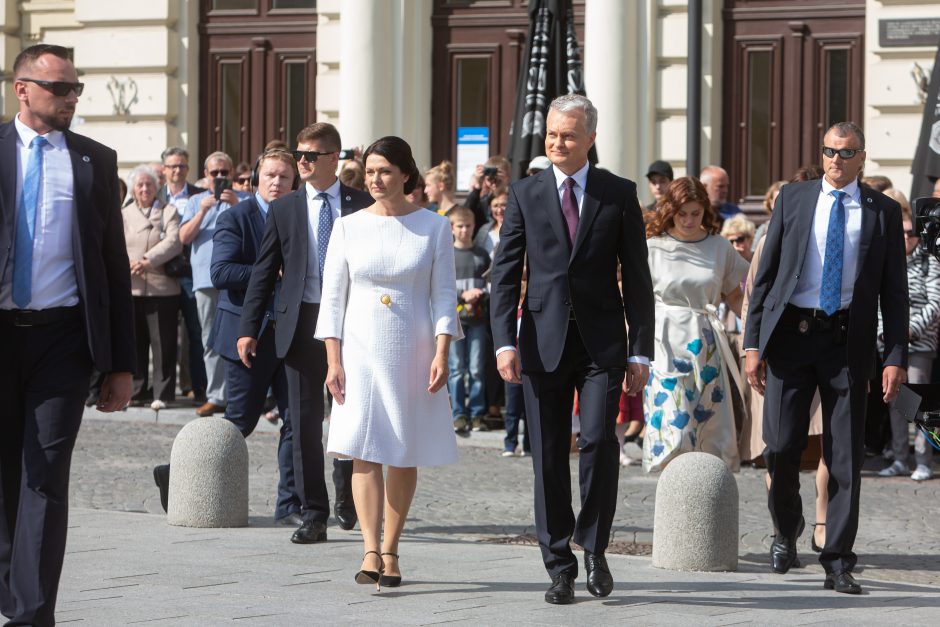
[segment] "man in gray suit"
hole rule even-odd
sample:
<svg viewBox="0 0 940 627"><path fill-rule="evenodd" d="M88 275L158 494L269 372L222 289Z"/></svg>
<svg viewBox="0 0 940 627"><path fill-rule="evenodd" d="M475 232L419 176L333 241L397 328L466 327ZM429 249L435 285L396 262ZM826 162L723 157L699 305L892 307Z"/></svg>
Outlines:
<svg viewBox="0 0 940 627"><path fill-rule="evenodd" d="M766 464L771 477L769 508L778 533L771 547L772 571L782 574L798 564L795 545L804 525L799 488L799 460L806 445L811 402L818 387L823 407L823 454L830 471L826 542L819 559L826 571L825 588L856 595L862 590L851 574L857 558L852 550L858 527L861 464L864 459L864 433L867 385L874 365L879 297L884 324L884 401L892 401L906 378L908 310L905 252L900 208L895 201L857 182L865 160L865 140L861 129L848 121L831 126L822 143L824 179L790 184L782 188L775 205L753 289L744 340L747 378L756 391L765 395L763 427Z"/></svg>

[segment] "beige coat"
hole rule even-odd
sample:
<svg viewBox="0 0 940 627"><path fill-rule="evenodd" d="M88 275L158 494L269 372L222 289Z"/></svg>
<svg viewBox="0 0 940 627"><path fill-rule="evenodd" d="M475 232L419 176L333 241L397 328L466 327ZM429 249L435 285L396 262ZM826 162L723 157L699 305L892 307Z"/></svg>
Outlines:
<svg viewBox="0 0 940 627"><path fill-rule="evenodd" d="M133 263L145 258L153 265L152 269L140 276L131 275L131 290L133 296L174 296L180 293L179 279L166 276L163 267L165 263L182 252L183 248L179 238L180 216L172 205L166 212L156 200L148 216L134 202L122 209L124 233L129 261ZM161 221L166 213L164 229L161 229ZM162 231L164 235L161 240Z"/></svg>

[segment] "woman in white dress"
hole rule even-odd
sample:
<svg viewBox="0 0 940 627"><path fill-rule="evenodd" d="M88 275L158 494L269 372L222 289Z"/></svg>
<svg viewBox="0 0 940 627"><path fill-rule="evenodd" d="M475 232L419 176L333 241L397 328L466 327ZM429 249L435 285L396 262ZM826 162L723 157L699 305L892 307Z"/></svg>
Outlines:
<svg viewBox="0 0 940 627"><path fill-rule="evenodd" d="M327 385L334 398L327 452L338 457L353 459L353 495L364 542L364 557L356 582L394 587L401 583L397 547L416 487L417 467L447 464L458 460L446 384L448 375L447 358L450 341L463 337L458 322L453 240L448 219L410 204L405 196L412 191L419 177L408 143L394 136L377 140L365 151L366 185L376 204L335 221L324 270L323 295L315 337L325 341L328 361ZM383 465L389 466L383 479Z"/></svg>
<svg viewBox="0 0 940 627"><path fill-rule="evenodd" d="M650 379L644 393L644 414L647 424L643 445L643 466L646 471L661 470L676 456L686 451L704 451L718 456L734 471L739 465L736 434L729 385L741 387L736 362L716 312L722 299L740 316L742 297L741 284L749 266L726 239L717 234L718 219L704 188L696 178L684 177L670 183L654 217L647 225L649 265L656 299L655 350Z"/></svg>

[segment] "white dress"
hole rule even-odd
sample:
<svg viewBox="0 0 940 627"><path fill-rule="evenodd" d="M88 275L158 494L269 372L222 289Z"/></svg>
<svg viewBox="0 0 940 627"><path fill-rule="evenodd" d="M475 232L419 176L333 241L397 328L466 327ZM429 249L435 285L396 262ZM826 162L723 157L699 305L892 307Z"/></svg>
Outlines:
<svg viewBox="0 0 940 627"><path fill-rule="evenodd" d="M433 395L428 392L430 366L435 353L437 334L451 335L455 341L463 336L456 313L457 301L453 241L448 218L420 209L404 216L380 216L364 209L335 221L325 264L323 290L316 334L317 339L340 338L346 382L345 403L333 403L327 448L328 454L400 467L432 466L457 462L457 449L446 385Z"/></svg>

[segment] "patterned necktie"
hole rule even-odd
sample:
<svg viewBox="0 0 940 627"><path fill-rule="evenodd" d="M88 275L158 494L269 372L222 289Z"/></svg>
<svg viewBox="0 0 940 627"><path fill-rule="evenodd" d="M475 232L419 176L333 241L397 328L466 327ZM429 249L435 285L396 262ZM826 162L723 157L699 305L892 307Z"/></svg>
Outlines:
<svg viewBox="0 0 940 627"><path fill-rule="evenodd" d="M563 215L566 221L569 238L569 243L573 246L579 221L579 214L577 200L573 190L575 183L573 178L569 177L564 180L565 189L562 195L561 207Z"/></svg>
<svg viewBox="0 0 940 627"><path fill-rule="evenodd" d="M317 198L321 200L321 204L318 219L318 249L319 275L320 287L322 292L325 261L333 224L333 215L329 197L325 192L318 194Z"/></svg>
<svg viewBox="0 0 940 627"><path fill-rule="evenodd" d="M835 197L830 213L820 291L820 308L830 316L840 309L841 303L841 297L844 243L845 217L845 209L843 203L843 199L846 193L840 190L836 190L832 192Z"/></svg>
<svg viewBox="0 0 940 627"><path fill-rule="evenodd" d="M42 149L48 142L43 136L36 136L31 143L16 224L12 298L15 305L20 308L26 308L31 301L31 289L33 250L36 217L42 173L43 158Z"/></svg>

